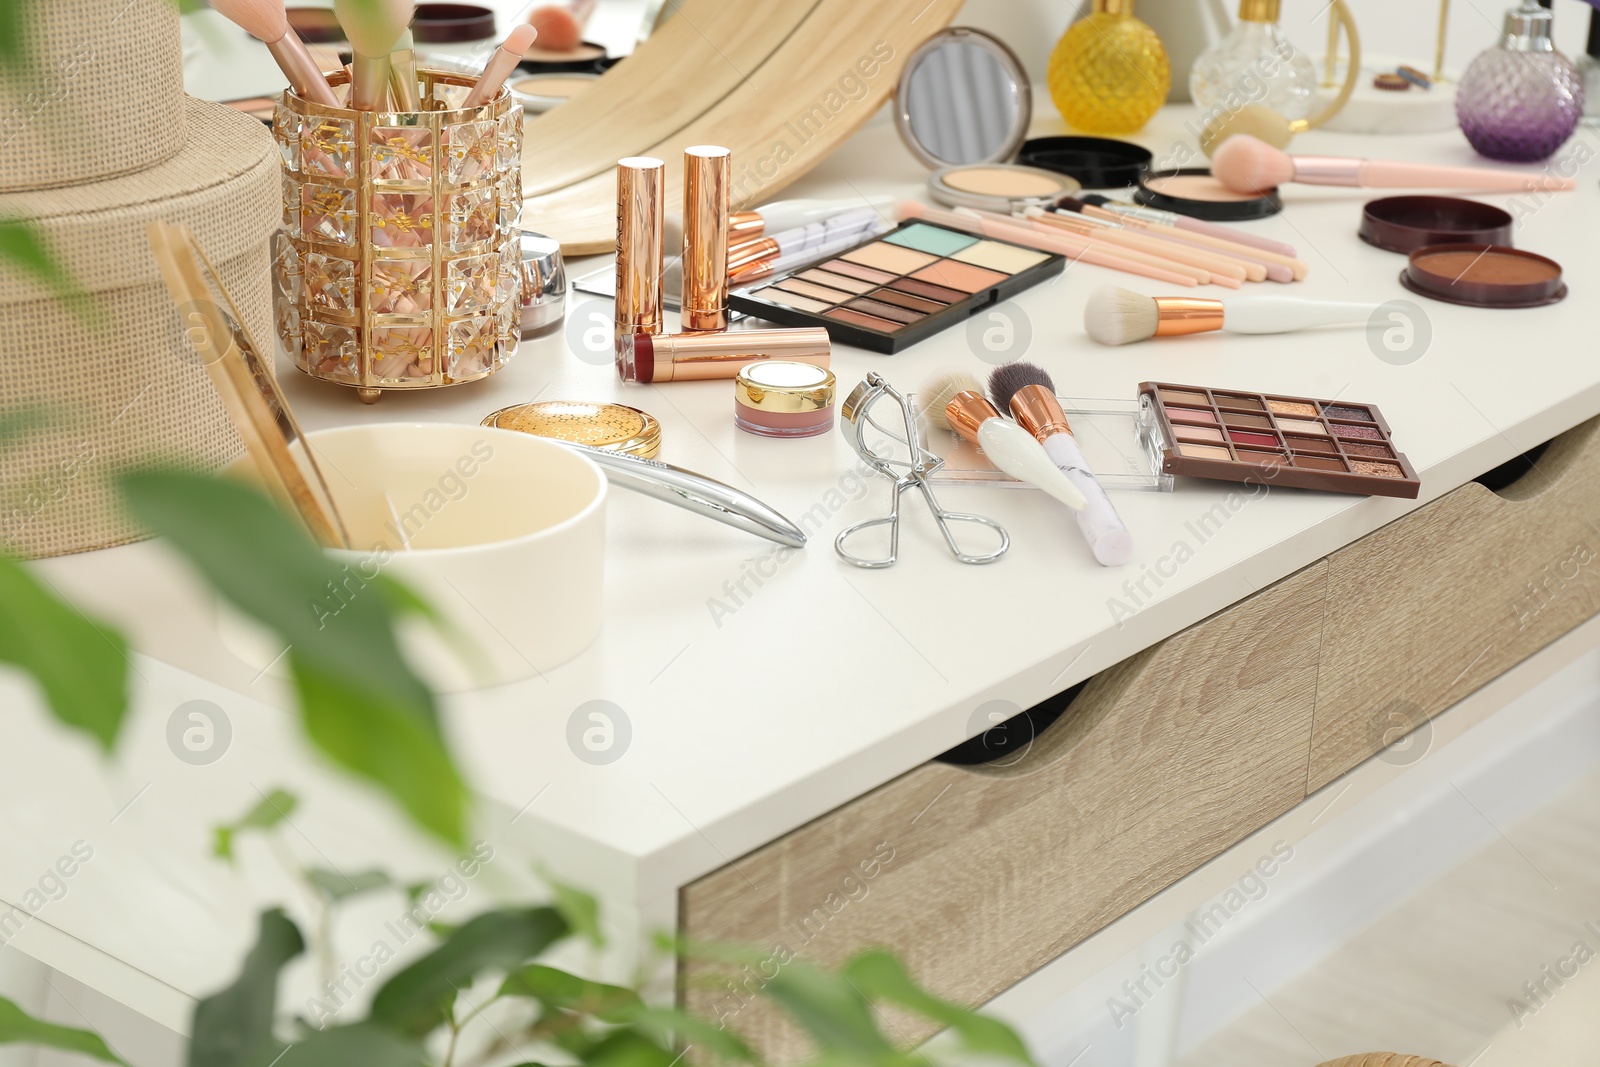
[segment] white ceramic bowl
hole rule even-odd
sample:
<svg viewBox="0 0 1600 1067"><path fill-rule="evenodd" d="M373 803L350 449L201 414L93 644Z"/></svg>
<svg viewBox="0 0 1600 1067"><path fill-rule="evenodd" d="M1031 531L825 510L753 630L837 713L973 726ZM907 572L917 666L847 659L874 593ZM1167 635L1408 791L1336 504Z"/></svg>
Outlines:
<svg viewBox="0 0 1600 1067"><path fill-rule="evenodd" d="M407 622L400 633L409 660L436 689L450 691L511 683L548 670L576 656L596 638L602 622L605 476L591 460L542 439L513 431L447 423L379 423L313 431L306 436L356 548L329 552L348 567L348 587L360 596L364 580L379 572L403 582L434 606L471 648L465 658L431 624L418 620ZM233 621L223 620L229 645L247 661L268 661L276 650L257 651ZM312 610L336 611L339 603L332 593L326 604Z"/></svg>

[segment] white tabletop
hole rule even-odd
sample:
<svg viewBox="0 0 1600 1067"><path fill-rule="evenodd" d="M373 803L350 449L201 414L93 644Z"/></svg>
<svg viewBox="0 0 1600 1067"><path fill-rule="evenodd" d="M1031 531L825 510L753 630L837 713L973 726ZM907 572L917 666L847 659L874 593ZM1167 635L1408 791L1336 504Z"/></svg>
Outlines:
<svg viewBox="0 0 1600 1067"><path fill-rule="evenodd" d="M1026 358L1047 367L1066 396L1131 398L1143 379L1377 403L1423 480L1418 502L1277 489L1241 504L1240 486L1182 481L1175 492L1114 494L1139 548L1134 562L1115 571L1097 566L1068 514L1033 491L943 489L946 506L993 516L1011 531L1011 553L991 567L964 567L948 555L920 503L910 500L899 565L873 573L845 566L830 547L837 530L886 508L887 480L849 478L856 457L840 432L799 442L758 439L734 427L730 382L620 385L611 366L575 357L561 333L526 343L513 364L488 382L361 405L350 392L280 370L306 428L380 421L476 421L498 407L535 398L617 400L650 410L664 425L662 459L747 489L795 519L821 504L826 517L808 547L777 567L773 545L657 502L619 492L609 502L605 626L598 641L576 659L526 683L448 698L447 729L476 788L585 868L638 894L663 894L927 760L980 729L973 713L990 699L1027 707L1268 585L1600 411L1600 372L1586 306L1600 288L1591 235L1600 231L1600 201L1592 164L1578 171L1578 191L1522 202L1516 245L1560 260L1573 293L1562 304L1534 310L1480 311L1412 298L1395 280L1404 259L1362 244L1355 231L1367 191L1287 187L1285 212L1250 229L1297 245L1312 271L1301 285L1249 287L1256 292L1351 300L1413 299L1425 308L1433 339L1423 358L1403 366L1378 359L1361 329L1260 337L1210 335L1111 349L1089 343L1080 326L1085 295L1106 282L1161 295L1162 285L1081 265L1006 305L1032 327ZM279 703L277 684L227 653L207 602L152 543L39 563L38 569L82 605L129 627L158 677L210 679L253 701ZM880 117L787 192L793 196L920 195L924 173ZM840 396L872 369L909 391L944 371L990 369L958 327L892 357L836 346ZM1458 133L1390 140L1310 133L1297 150L1481 165ZM631 722L631 743L616 761L599 767L580 760L566 743L569 717L593 699L615 703ZM1138 137L1160 157L1185 141L1184 110L1168 110ZM1202 539L1195 524L1220 502L1231 516ZM1586 129L1562 154L1589 159L1596 137ZM735 604L728 589L753 571L772 575L746 585ZM1061 132L1053 114L1039 116L1036 133ZM1139 608L1119 620L1110 603Z"/></svg>

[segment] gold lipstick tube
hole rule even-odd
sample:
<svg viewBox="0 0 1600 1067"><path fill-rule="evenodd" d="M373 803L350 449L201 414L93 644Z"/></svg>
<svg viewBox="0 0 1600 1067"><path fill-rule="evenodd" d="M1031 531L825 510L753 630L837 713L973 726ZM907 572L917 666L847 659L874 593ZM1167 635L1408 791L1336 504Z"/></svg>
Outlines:
<svg viewBox="0 0 1600 1067"><path fill-rule="evenodd" d="M730 152L724 147L703 145L686 148L684 155L685 178L684 182L681 314L682 329L689 332L716 332L727 328Z"/></svg>
<svg viewBox="0 0 1600 1067"><path fill-rule="evenodd" d="M1179 297L1155 297L1158 318L1156 336L1174 336L1219 330L1224 326L1223 302L1214 299Z"/></svg>
<svg viewBox="0 0 1600 1067"><path fill-rule="evenodd" d="M831 344L826 328L798 328L708 333L652 334L640 332L619 339L615 364L622 381L644 384L677 381L735 378L741 368L758 361L781 360L829 367L831 360Z"/></svg>
<svg viewBox="0 0 1600 1067"><path fill-rule="evenodd" d="M657 334L663 330L664 210L664 162L653 157L638 156L621 159L617 165L617 222L615 312L615 335L618 340L638 333Z"/></svg>

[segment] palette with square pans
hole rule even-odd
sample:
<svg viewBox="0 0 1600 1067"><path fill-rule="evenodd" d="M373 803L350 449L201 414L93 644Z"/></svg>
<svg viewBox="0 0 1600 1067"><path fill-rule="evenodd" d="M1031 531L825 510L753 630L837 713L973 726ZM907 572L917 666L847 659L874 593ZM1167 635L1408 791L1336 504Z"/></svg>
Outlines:
<svg viewBox="0 0 1600 1067"><path fill-rule="evenodd" d="M1140 432L1162 455L1162 469L1174 475L1358 494L1416 498L1421 482L1405 456L1394 447L1388 425L1375 405L1147 382L1140 384Z"/></svg>
<svg viewBox="0 0 1600 1067"><path fill-rule="evenodd" d="M834 341L880 352L894 353L1064 270L1065 257L914 220L832 257L730 294L729 303L734 309L788 326L826 328Z"/></svg>

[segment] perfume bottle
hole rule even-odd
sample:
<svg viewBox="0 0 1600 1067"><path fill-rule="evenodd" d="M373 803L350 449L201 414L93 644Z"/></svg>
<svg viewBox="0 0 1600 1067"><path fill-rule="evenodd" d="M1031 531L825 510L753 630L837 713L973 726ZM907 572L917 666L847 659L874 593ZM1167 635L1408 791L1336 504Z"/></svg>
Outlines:
<svg viewBox="0 0 1600 1067"><path fill-rule="evenodd" d="M1584 110L1584 86L1572 63L1554 47L1551 37L1551 14L1534 0L1527 0L1506 12L1502 40L1473 59L1460 80L1456 100L1457 119L1465 136L1478 152L1493 159L1517 162L1538 161L1551 155L1571 136Z"/></svg>
<svg viewBox="0 0 1600 1067"><path fill-rule="evenodd" d="M1319 80L1313 62L1284 36L1279 26L1280 0L1240 0L1238 21L1232 31L1194 62L1189 79L1191 97L1203 110L1231 112L1251 104L1261 105L1291 121L1307 118L1313 106Z"/></svg>
<svg viewBox="0 0 1600 1067"><path fill-rule="evenodd" d="M1094 0L1093 11L1070 27L1055 46L1048 63L1047 80L1051 95L1065 122L1079 130L1096 134L1128 134L1141 128L1164 102L1170 83L1170 66L1164 47L1152 28L1133 16L1133 0Z"/></svg>

